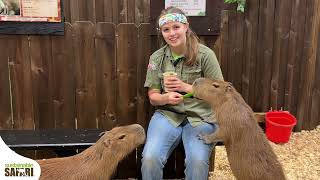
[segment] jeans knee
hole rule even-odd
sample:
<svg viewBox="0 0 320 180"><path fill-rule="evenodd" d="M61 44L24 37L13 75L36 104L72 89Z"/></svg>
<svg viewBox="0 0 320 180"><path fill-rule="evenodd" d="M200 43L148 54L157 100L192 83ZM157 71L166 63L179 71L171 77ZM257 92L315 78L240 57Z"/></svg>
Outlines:
<svg viewBox="0 0 320 180"><path fill-rule="evenodd" d="M148 155L150 156L146 155L148 156L144 156L142 159L142 166L145 168L150 168L152 169L156 167L158 168L160 168L158 167L163 168L164 164L161 160L161 158L156 156Z"/></svg>
<svg viewBox="0 0 320 180"><path fill-rule="evenodd" d="M186 166L189 167L193 167L191 168L196 170L197 169L199 170L205 168L203 169L207 169L209 166L208 162L206 160L202 160L192 159L194 160L190 160L186 161Z"/></svg>

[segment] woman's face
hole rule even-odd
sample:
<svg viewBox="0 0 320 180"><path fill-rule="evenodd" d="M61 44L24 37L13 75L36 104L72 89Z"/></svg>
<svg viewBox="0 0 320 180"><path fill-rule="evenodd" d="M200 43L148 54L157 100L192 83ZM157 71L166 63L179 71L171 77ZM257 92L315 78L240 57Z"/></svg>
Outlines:
<svg viewBox="0 0 320 180"><path fill-rule="evenodd" d="M186 45L186 33L188 29L188 24L184 24L179 22L171 22L164 24L161 28L161 32L163 37L166 42L170 47L177 48L182 47Z"/></svg>

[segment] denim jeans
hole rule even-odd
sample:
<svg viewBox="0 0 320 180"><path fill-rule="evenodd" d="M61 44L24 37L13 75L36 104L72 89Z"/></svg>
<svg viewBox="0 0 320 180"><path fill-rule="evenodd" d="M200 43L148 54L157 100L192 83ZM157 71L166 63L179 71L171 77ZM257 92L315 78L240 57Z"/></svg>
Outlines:
<svg viewBox="0 0 320 180"><path fill-rule="evenodd" d="M165 116L156 111L150 121L147 133L147 138L142 155L142 164L141 171L143 180L154 180L163 179L163 169L169 156L179 143L182 140L185 151L185 167L186 165L185 174L185 180L207 180L209 171L209 160L214 144L208 145L198 138L198 134L209 134L215 131L216 126L207 123L194 127L186 120L178 127L174 127Z"/></svg>

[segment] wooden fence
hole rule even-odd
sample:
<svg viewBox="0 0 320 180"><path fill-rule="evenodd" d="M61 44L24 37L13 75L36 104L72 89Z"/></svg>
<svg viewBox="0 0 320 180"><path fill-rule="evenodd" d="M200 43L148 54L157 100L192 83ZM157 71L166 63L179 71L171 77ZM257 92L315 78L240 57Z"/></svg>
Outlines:
<svg viewBox="0 0 320 180"><path fill-rule="evenodd" d="M149 56L156 47L154 37L150 35L150 24L140 24L140 22L149 22L149 0L96 0L92 1L82 0L65 0L64 12L67 22L65 26L65 36L54 36L0 35L0 129L37 129L60 128L102 128L109 129L118 125L138 123L146 127L152 110L146 98L146 91L143 86ZM224 11L222 15L221 32L219 39L215 36L200 36L202 40L215 51L219 58L225 79L232 82L255 111L267 111L271 108L288 110L297 116L298 122L296 130L311 129L320 123L320 71L319 0L247 0L248 8L244 15L231 11ZM141 149L137 149L138 159L134 153L121 163L117 173L118 178L138 177ZM167 178L181 177L183 173L183 157L178 149L168 162L166 173ZM27 155L34 158L51 157L50 153L38 151ZM93 22L74 22L78 20L90 20ZM132 22L126 25L122 22Z"/></svg>
<svg viewBox="0 0 320 180"><path fill-rule="evenodd" d="M261 111L265 112L271 109L282 109L287 110L296 115L298 122L295 130L308 129L312 129L320 124L320 35L320 1L316 0L247 0L247 11L243 14L232 11L223 11L222 15L221 30L220 37L216 44L218 50L215 52L220 56L222 71L226 80L231 81L241 93L245 99L255 111Z"/></svg>
<svg viewBox="0 0 320 180"><path fill-rule="evenodd" d="M77 21L90 21L94 23L99 22L111 22L115 24L124 23L135 23L137 26L141 23L150 23L150 1L154 0L64 0L64 9L63 7L65 17L65 21L73 23Z"/></svg>
<svg viewBox="0 0 320 180"><path fill-rule="evenodd" d="M0 35L0 70L1 75L0 82L1 86L0 95L0 129L36 129L59 128L97 128L110 129L115 126L136 123L146 126L149 106L143 86L148 59L151 51L150 47L149 24L141 24L138 28L133 24L121 24L117 26L111 23L98 23L94 25L90 22L77 22L72 25L66 22L65 36L26 36ZM135 153L129 157L125 176L136 177L137 169ZM41 154L35 156L28 154L34 158L42 158Z"/></svg>

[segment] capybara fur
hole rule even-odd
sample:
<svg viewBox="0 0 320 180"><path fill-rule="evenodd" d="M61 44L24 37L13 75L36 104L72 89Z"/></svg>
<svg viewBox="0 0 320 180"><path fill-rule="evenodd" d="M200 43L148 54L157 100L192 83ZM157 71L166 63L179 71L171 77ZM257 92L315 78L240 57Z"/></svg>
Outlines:
<svg viewBox="0 0 320 180"><path fill-rule="evenodd" d="M73 156L61 158L56 158L40 160L36 161L40 164L41 170L41 174L40 179L47 180L57 179L70 180L81 180L79 179L88 180L100 180L111 179L111 177L117 167L118 163L126 156L140 145L144 143L145 139L145 135L144 128L137 124L133 124L133 125L116 127L109 131L106 131L104 135L93 145L79 154Z"/></svg>
<svg viewBox="0 0 320 180"><path fill-rule="evenodd" d="M207 144L213 143L219 141L223 141L225 146L229 163L232 171L235 177L240 180L281 180L286 179L281 165L277 159L277 157L254 117L253 111L233 86L229 82L214 80L203 78L198 78L193 84L194 96L207 102L211 105L215 114L215 121L214 118L206 120L210 123L216 123L218 127L214 133L207 135L202 134L198 136Z"/></svg>

